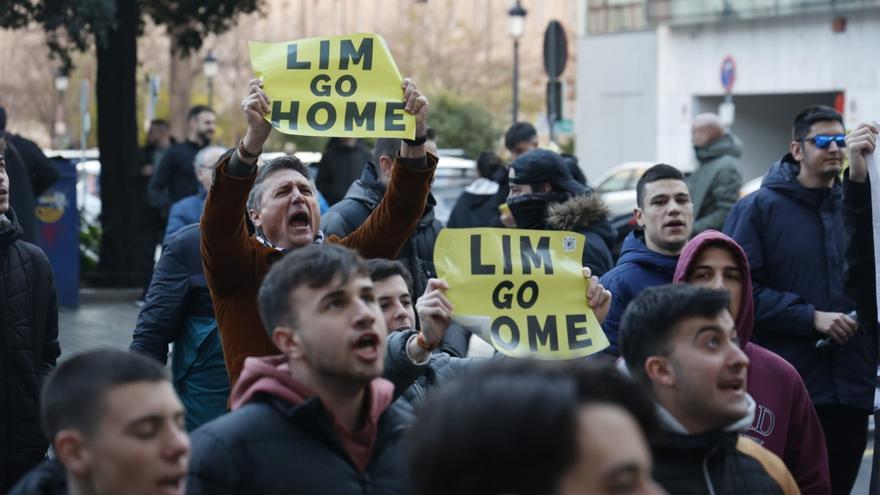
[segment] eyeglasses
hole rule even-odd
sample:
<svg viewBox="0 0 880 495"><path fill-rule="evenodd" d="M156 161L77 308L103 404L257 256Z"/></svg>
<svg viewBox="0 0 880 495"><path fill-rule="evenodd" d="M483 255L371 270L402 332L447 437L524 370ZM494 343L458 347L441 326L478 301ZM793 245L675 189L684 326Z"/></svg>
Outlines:
<svg viewBox="0 0 880 495"><path fill-rule="evenodd" d="M807 141L813 143L818 149L825 149L829 147L833 141L839 149L844 149L846 145L844 134L838 134L836 135L817 135L811 138L806 138L801 141Z"/></svg>

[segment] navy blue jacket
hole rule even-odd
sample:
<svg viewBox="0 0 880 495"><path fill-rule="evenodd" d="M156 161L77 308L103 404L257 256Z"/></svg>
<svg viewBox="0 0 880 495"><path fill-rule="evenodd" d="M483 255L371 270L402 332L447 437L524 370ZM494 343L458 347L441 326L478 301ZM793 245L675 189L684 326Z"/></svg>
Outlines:
<svg viewBox="0 0 880 495"><path fill-rule="evenodd" d="M174 343L174 354L172 363L173 383L187 411L187 429L191 431L200 425L224 413L229 394L229 382L224 363L217 324L214 316L212 302L203 271L200 250L200 229L197 223L185 227L169 238L164 251L155 268L153 278L147 292L144 305L139 315L129 351L149 355L164 365L167 361L168 345Z"/></svg>
<svg viewBox="0 0 880 495"><path fill-rule="evenodd" d="M199 193L188 196L173 204L169 213L168 220L163 240L163 244L167 242L174 233L186 226L200 221L207 193L208 192L199 184Z"/></svg>
<svg viewBox="0 0 880 495"><path fill-rule="evenodd" d="M618 340L620 320L627 306L644 288L672 283L678 260L678 256L670 256L655 252L649 249L644 242L644 232L634 231L625 238L619 259L615 267L600 278L600 283L614 294L608 314L602 326L611 345L603 352L620 355Z"/></svg>
<svg viewBox="0 0 880 495"><path fill-rule="evenodd" d="M814 405L843 405L872 410L877 347L875 335L863 327L845 346L832 345L818 350L815 343L825 337L814 329L814 315L816 310L849 313L857 308L845 291L845 229L842 211L842 187L838 181L830 188L805 188L797 181L800 166L789 154L770 168L759 190L738 202L731 211L723 230L738 242L747 253L754 287L755 325L753 341L777 353L795 366L805 382Z"/></svg>

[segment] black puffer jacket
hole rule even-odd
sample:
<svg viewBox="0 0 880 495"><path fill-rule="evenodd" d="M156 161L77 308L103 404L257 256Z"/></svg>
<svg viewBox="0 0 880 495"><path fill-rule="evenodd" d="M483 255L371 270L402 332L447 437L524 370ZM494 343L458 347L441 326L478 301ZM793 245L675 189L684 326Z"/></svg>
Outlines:
<svg viewBox="0 0 880 495"><path fill-rule="evenodd" d="M794 480L782 461L776 456L753 441L740 435L739 431L743 431L754 419L755 402L749 398L751 404L749 414L724 430L716 430L698 434L689 434L663 407L658 407L658 415L664 431L650 441L654 460L653 478L670 494L683 495L791 495L800 493Z"/></svg>
<svg viewBox="0 0 880 495"><path fill-rule="evenodd" d="M333 206L322 216L321 227L325 235L336 235L341 238L348 235L360 226L378 205L384 195L385 187L379 180L376 166L369 162L364 168L361 178L352 184L343 200ZM429 194L425 211L415 231L398 254L397 259L407 267L413 278L415 295L420 296L424 291L428 279L436 276L433 260L434 245L439 232L443 227L442 223L434 218L433 208L437 201Z"/></svg>
<svg viewBox="0 0 880 495"><path fill-rule="evenodd" d="M611 255L611 249L616 239L616 234L607 218L609 209L598 196L573 196L565 202L552 204L548 207L546 224L547 230L564 231L573 231L583 234L586 238L586 245L583 256L583 266L589 267L595 276L601 276L615 266Z"/></svg>
<svg viewBox="0 0 880 495"><path fill-rule="evenodd" d="M44 378L55 366L60 350L58 339L58 318L54 280L48 260L40 248L20 240L21 230L11 208L4 217L0 215L0 492L4 493L20 477L44 458L48 443L41 431L39 415L39 395Z"/></svg>

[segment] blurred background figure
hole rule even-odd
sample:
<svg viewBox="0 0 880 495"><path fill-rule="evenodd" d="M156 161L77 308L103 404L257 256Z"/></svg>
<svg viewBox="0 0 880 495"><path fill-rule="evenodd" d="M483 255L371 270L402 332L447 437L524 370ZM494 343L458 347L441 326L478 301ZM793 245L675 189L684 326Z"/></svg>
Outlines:
<svg viewBox="0 0 880 495"><path fill-rule="evenodd" d="M500 186L496 180L499 173L505 171L502 161L496 154L490 151L485 151L479 155L476 164L478 178L465 188L457 200L447 223L447 227L454 228L483 227L501 227L497 208L504 201L499 201L498 194Z"/></svg>
<svg viewBox="0 0 880 495"><path fill-rule="evenodd" d="M368 147L358 138L335 138L330 139L327 144L318 166L318 173L316 179L316 186L330 206L342 200L351 185L360 177L366 163L372 160L372 154Z"/></svg>
<svg viewBox="0 0 880 495"><path fill-rule="evenodd" d="M410 474L416 495L474 495L515 493L523 495L556 494L665 494L651 477L652 461L645 437L655 432L654 407L647 395L633 382L611 367L595 367L579 362L540 362L528 360L503 360L474 370L473 374L450 384L430 399L411 433Z"/></svg>

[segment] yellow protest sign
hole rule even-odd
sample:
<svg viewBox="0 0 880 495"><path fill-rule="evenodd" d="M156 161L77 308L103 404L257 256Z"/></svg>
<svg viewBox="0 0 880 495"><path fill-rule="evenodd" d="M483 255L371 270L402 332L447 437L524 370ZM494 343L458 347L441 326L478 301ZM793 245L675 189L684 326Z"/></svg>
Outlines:
<svg viewBox="0 0 880 495"><path fill-rule="evenodd" d="M447 296L455 309L454 320L479 335L501 353L514 357L532 357L546 359L570 359L594 354L610 345L586 300L587 281L582 275L582 258L586 238L579 233L515 229L476 228L472 229L445 229L440 232L435 245L434 259L438 275L450 284Z"/></svg>
<svg viewBox="0 0 880 495"><path fill-rule="evenodd" d="M411 139L415 138L415 117L404 110L403 92L401 88L402 78L383 39L376 34L353 34L355 35L307 39L278 43L249 42L250 58L255 74L263 79L264 89L271 100L271 114L265 118L281 133L314 136L366 137L394 137Z"/></svg>

